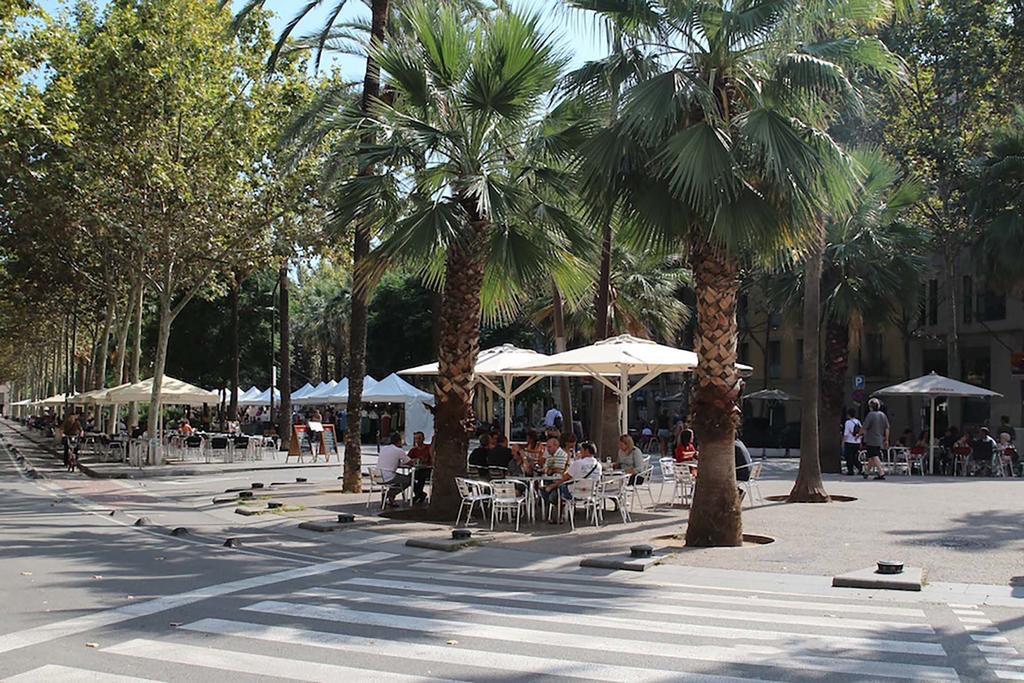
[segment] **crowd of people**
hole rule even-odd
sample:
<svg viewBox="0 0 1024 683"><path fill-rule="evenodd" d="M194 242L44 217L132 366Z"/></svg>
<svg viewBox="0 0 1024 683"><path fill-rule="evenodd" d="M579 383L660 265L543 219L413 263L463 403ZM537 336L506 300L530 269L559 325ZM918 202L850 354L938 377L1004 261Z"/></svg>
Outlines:
<svg viewBox="0 0 1024 683"><path fill-rule="evenodd" d="M874 472L874 478L884 480L886 473L883 456L886 449L897 446L906 449L908 467L914 461L919 461L923 472L927 455L932 444L932 436L927 429L915 435L912 429L906 428L897 439L892 439L890 423L879 400L872 397L868 404L869 411L862 422L854 409L849 409L843 428L843 451L846 475L859 474L867 479ZM994 439L988 427L966 428L962 431L957 426L950 426L937 442L935 474L966 474L970 476L993 476L999 474L1016 474L1021 466L1015 442L1016 436L1007 416L1003 416ZM957 472L957 464L967 462L962 471ZM863 463L860 458L862 451L866 455Z"/></svg>

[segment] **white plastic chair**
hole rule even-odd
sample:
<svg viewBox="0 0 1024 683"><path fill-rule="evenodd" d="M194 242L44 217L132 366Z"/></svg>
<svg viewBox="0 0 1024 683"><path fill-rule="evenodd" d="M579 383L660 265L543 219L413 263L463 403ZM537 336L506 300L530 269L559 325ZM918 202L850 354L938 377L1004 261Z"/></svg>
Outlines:
<svg viewBox="0 0 1024 683"><path fill-rule="evenodd" d="M577 508L582 506L587 515L587 519L592 520L595 526L600 526L600 498L601 482L597 479L585 479L574 481L569 484L571 499L562 501L563 509L570 519L571 529L575 529L574 517Z"/></svg>
<svg viewBox="0 0 1024 683"><path fill-rule="evenodd" d="M745 497L749 501L751 508L754 504L756 499L763 499L759 485L759 481L763 466L763 462L758 461L749 465L750 469L750 476L748 481L740 481L739 484L746 493Z"/></svg>
<svg viewBox="0 0 1024 683"><path fill-rule="evenodd" d="M673 457L664 457L659 459L659 465L662 477L661 482L661 487L659 491L658 503L660 504L663 498L664 490L666 483L673 482L673 499L675 488L675 473L676 463Z"/></svg>
<svg viewBox="0 0 1024 683"><path fill-rule="evenodd" d="M627 483L624 486L624 492L628 498L630 510L632 510L634 505L641 499L640 492L647 491L652 509L656 505L653 493L652 485L653 475L653 466L650 466L637 473L640 482L631 484ZM658 502L660 502L660 490Z"/></svg>
<svg viewBox="0 0 1024 683"><path fill-rule="evenodd" d="M603 521L604 510L605 504L609 501L613 501L616 505L622 519L623 523L631 521L627 507L627 476L621 472L613 475L605 477L602 481L599 497L600 498L599 513Z"/></svg>
<svg viewBox="0 0 1024 683"><path fill-rule="evenodd" d="M694 481L689 467L684 463L674 466L674 485L672 497L672 501L674 502L678 493L681 504L685 505L689 504L692 494L694 486Z"/></svg>
<svg viewBox="0 0 1024 683"><path fill-rule="evenodd" d="M515 516L515 530L519 530L521 516L527 500L526 496L519 491L521 484L514 480L494 480L490 482L491 498L491 530L493 530L496 519L500 519L502 513L506 513L511 524L513 512Z"/></svg>
<svg viewBox="0 0 1024 683"><path fill-rule="evenodd" d="M380 493L380 508L383 509L385 497L388 487L379 468L375 466L369 466L369 477L370 481L368 491L368 497L366 505L367 509L369 509L374 493Z"/></svg>
<svg viewBox="0 0 1024 683"><path fill-rule="evenodd" d="M489 493L490 487L485 483L457 477L455 481L461 498L460 506L455 526L459 526L463 510L468 510L467 517L467 523L471 520L474 507L479 503L482 511L485 504L491 501L494 497Z"/></svg>

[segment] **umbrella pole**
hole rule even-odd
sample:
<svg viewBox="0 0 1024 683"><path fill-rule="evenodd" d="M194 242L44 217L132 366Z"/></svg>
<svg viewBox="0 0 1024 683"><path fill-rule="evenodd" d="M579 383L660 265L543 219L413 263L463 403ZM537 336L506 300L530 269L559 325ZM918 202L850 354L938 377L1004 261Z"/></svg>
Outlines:
<svg viewBox="0 0 1024 683"><path fill-rule="evenodd" d="M628 434L628 370L624 367L620 369L619 396L620 428L620 435L624 434Z"/></svg>
<svg viewBox="0 0 1024 683"><path fill-rule="evenodd" d="M935 397L933 396L930 401L930 417L929 440L929 469L930 473L934 474L934 457L935 429Z"/></svg>
<svg viewBox="0 0 1024 683"><path fill-rule="evenodd" d="M512 417L511 413L512 409L512 377L509 375L504 375L504 389L503 393L504 403L504 434L506 438L511 439L511 435Z"/></svg>

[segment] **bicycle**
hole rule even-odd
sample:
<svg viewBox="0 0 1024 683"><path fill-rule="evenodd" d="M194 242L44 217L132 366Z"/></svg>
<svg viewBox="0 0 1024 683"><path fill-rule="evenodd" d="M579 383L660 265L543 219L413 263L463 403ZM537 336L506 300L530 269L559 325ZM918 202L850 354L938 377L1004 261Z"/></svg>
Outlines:
<svg viewBox="0 0 1024 683"><path fill-rule="evenodd" d="M65 436L65 465L68 472L74 472L78 467L78 461L80 446L80 437L76 436Z"/></svg>

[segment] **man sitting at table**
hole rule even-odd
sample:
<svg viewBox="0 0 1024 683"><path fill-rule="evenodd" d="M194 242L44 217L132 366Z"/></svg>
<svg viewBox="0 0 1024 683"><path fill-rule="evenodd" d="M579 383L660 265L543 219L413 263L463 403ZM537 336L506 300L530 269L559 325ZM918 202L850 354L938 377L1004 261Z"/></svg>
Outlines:
<svg viewBox="0 0 1024 683"><path fill-rule="evenodd" d="M547 455L545 462L544 474L550 476L561 476L565 472L568 462L568 456L565 450L560 447L560 443L558 437L550 437L547 441L546 449Z"/></svg>
<svg viewBox="0 0 1024 683"><path fill-rule="evenodd" d="M505 435L501 434L497 436L495 445L487 452L487 467L495 467L508 469L512 460L512 452L508 445L508 440Z"/></svg>
<svg viewBox="0 0 1024 683"><path fill-rule="evenodd" d="M413 446L408 452L408 456L414 465L420 466L414 471L413 492L413 504L420 504L426 500L424 489L426 482L430 476L432 461L432 446L425 443L425 435L421 430L413 433L414 442Z"/></svg>
<svg viewBox="0 0 1024 683"><path fill-rule="evenodd" d="M468 465L479 468L487 468L488 456L490 448L490 439L489 434L480 434L478 447L472 450L468 459Z"/></svg>
<svg viewBox="0 0 1024 683"><path fill-rule="evenodd" d="M586 479L595 479L600 481L602 474L602 465L597 459L597 448L593 442L586 441L581 444L579 457L570 462L559 480L547 485L544 490L544 494L550 504L555 505L560 494L563 499L568 500L572 498L568 487L569 483Z"/></svg>
<svg viewBox="0 0 1024 683"><path fill-rule="evenodd" d="M410 475L396 472L399 467L408 465L413 462L402 448L403 438L401 432L394 432L391 436L389 445L383 447L378 456L378 466L384 482L389 486L386 505L390 507L395 505L395 496L410 486L412 479Z"/></svg>

